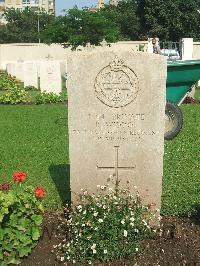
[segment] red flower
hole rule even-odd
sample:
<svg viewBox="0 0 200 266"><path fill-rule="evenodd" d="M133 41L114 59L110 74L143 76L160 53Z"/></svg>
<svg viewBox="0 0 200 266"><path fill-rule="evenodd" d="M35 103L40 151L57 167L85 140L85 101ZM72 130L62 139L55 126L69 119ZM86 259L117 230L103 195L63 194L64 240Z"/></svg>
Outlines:
<svg viewBox="0 0 200 266"><path fill-rule="evenodd" d="M25 181L27 177L27 173L23 172L16 172L13 174L13 178L14 182L21 182Z"/></svg>
<svg viewBox="0 0 200 266"><path fill-rule="evenodd" d="M37 187L35 190L35 196L39 198L43 198L44 197L46 193L44 188L42 187Z"/></svg>

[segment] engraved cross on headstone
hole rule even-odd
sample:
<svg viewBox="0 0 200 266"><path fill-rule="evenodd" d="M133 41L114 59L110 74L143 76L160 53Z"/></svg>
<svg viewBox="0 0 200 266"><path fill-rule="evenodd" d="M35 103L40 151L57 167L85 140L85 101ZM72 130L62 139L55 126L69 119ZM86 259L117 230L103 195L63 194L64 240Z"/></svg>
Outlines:
<svg viewBox="0 0 200 266"><path fill-rule="evenodd" d="M117 182L118 180L119 174L119 170L132 170L137 166L131 166L127 167L119 166L119 146L114 146L115 150L115 166L98 166L97 164L97 169L100 170L114 169L114 173L116 177Z"/></svg>

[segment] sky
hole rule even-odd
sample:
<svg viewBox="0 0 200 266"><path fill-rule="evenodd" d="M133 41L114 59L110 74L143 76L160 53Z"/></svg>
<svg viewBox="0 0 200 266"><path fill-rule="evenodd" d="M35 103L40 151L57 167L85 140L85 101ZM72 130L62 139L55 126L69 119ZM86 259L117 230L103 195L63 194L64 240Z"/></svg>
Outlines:
<svg viewBox="0 0 200 266"><path fill-rule="evenodd" d="M97 0L56 0L56 14L59 15L60 15L62 10L65 9L73 8L74 5L76 5L80 8L86 6L90 7L92 6L96 6L97 2Z"/></svg>

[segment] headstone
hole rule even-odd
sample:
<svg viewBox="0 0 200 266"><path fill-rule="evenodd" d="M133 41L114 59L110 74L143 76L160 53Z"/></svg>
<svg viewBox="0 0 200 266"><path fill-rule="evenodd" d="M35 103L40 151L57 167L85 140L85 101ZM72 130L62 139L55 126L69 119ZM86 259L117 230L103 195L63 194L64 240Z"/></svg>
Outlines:
<svg viewBox="0 0 200 266"><path fill-rule="evenodd" d="M7 70L7 65L13 63L17 62L15 61L2 61L0 65L0 68L3 70Z"/></svg>
<svg viewBox="0 0 200 266"><path fill-rule="evenodd" d="M62 92L62 84L61 75L60 62L58 61L53 61L47 60L49 61L41 61L40 64L40 88L42 92L46 91L48 93L52 92L58 94Z"/></svg>
<svg viewBox="0 0 200 266"><path fill-rule="evenodd" d="M68 90L69 144L71 191L72 191L72 202L75 198L73 193L80 193L81 188L86 189L95 193L97 184L104 185L107 179L110 175L114 175L124 186L129 179L131 191L134 193L136 185L145 204L151 204L155 208L160 208L161 198L163 167L164 139L165 109L166 73L166 60L163 56L139 52L135 53L128 51L115 51L108 48L101 51L87 52L77 53L68 59L68 64L67 68L68 74L67 86Z"/></svg>
<svg viewBox="0 0 200 266"><path fill-rule="evenodd" d="M16 77L16 62L12 63L7 64L7 68L8 74L9 74L14 77Z"/></svg>
<svg viewBox="0 0 200 266"><path fill-rule="evenodd" d="M27 60L24 64L24 87L29 86L35 86L33 87L38 88L38 75L37 66L36 62L28 61Z"/></svg>
<svg viewBox="0 0 200 266"><path fill-rule="evenodd" d="M8 63L6 66L6 70L9 75L11 75L12 71L12 63Z"/></svg>
<svg viewBox="0 0 200 266"><path fill-rule="evenodd" d="M14 75L15 74L14 76L19 80L23 82L24 80L24 62L17 62L13 64L15 65L15 70L14 73L15 71Z"/></svg>
<svg viewBox="0 0 200 266"><path fill-rule="evenodd" d="M182 41L182 60L192 60L193 58L193 38L183 38Z"/></svg>

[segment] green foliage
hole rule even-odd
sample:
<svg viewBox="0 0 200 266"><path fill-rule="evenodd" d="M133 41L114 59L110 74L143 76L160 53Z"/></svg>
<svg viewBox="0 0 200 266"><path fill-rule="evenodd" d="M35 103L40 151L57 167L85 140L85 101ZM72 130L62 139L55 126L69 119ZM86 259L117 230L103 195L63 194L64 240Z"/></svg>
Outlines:
<svg viewBox="0 0 200 266"><path fill-rule="evenodd" d="M36 104L40 104L53 103L63 102L66 101L66 95L65 93L61 93L58 95L54 93L49 93L43 92L39 94L35 97L36 100Z"/></svg>
<svg viewBox="0 0 200 266"><path fill-rule="evenodd" d="M137 2L134 0L129 0L127 1L120 1L117 7L108 5L103 9L101 9L101 12L109 19L115 22L115 23L118 27L120 34L120 40L138 40L140 36L140 19L137 13L137 7L138 9Z"/></svg>
<svg viewBox="0 0 200 266"><path fill-rule="evenodd" d="M43 208L40 201L35 197L33 188L21 183L12 185L12 190L0 191L0 238L0 265L16 264L20 264L20 258L26 256L31 252L32 248L36 246L37 242L40 237L42 232L41 227L42 222L43 218L42 216Z"/></svg>
<svg viewBox="0 0 200 266"><path fill-rule="evenodd" d="M92 12L86 9L82 10L75 8L68 10L64 16L55 17L42 11L37 12L27 8L23 11L12 9L6 10L5 17L8 22L6 25L0 25L0 43L23 42L38 42L39 38L46 43L60 43L64 45L71 45L73 49L80 45L84 46L88 43L95 45L99 45L104 38L108 43L115 42L119 40L136 40L143 39L157 35L161 40L177 41L181 38L186 37L191 37L196 40L200 40L200 15L198 10L200 10L200 1L192 0L167 0L124 0L119 2L117 7L108 5L96 12ZM38 23L40 30L40 35L38 32Z"/></svg>
<svg viewBox="0 0 200 266"><path fill-rule="evenodd" d="M101 11L97 12L90 12L86 10L79 10L75 8L68 11L65 16L56 18L54 22L45 30L42 35L42 39L47 43L58 42L62 43L66 43L74 48L80 45L85 46L89 41L93 45L99 45L104 39L109 42L115 42L119 37L119 31L117 25L102 12Z"/></svg>
<svg viewBox="0 0 200 266"><path fill-rule="evenodd" d="M200 2L195 0L191 0L187 1L183 0L140 0L139 3L138 14L140 18L141 24L141 36L145 37L155 35L157 35L160 39L174 41L179 41L180 38L187 37L191 37L197 40L200 40L200 32L199 28L200 22L200 15L198 10L200 9Z"/></svg>
<svg viewBox="0 0 200 266"><path fill-rule="evenodd" d="M28 102L27 95L26 91L20 86L16 84L7 91L8 92L0 96L0 103L7 104L15 104L24 103Z"/></svg>
<svg viewBox="0 0 200 266"><path fill-rule="evenodd" d="M39 37L38 28L38 22L40 29L40 33L49 25L52 20L54 20L54 15L41 11L37 12L36 12L31 9L27 8L23 10L17 9L7 9L5 12L4 16L8 23L5 25L0 25L0 43L18 43L22 42L27 43L31 43L38 42L40 35Z"/></svg>
<svg viewBox="0 0 200 266"><path fill-rule="evenodd" d="M152 219L155 221L156 214L152 215L147 207L143 207L138 194L137 197L132 196L129 189L121 189L114 182L105 186L98 186L97 194L89 194L86 190L80 195L76 206L72 206L72 208L67 210L68 219L66 223L66 234L68 237L67 242L58 246L61 259L78 265L91 264L95 262L106 262L124 258L139 253L140 241L147 237L153 236L153 232L149 224ZM114 178L111 176L107 182Z"/></svg>
<svg viewBox="0 0 200 266"><path fill-rule="evenodd" d="M5 72L4 71L0 71L0 90L5 91L6 91L5 93L0 95L0 103L9 104L13 104L24 103L28 101L26 92L23 88L20 82L13 77L9 75Z"/></svg>
<svg viewBox="0 0 200 266"><path fill-rule="evenodd" d="M4 71L0 70L0 90L5 91L3 90L8 90L16 85L20 86L20 82L15 78L9 75Z"/></svg>
<svg viewBox="0 0 200 266"><path fill-rule="evenodd" d="M24 90L27 91L38 91L39 89L35 87L30 85L31 86L28 86L24 87Z"/></svg>

